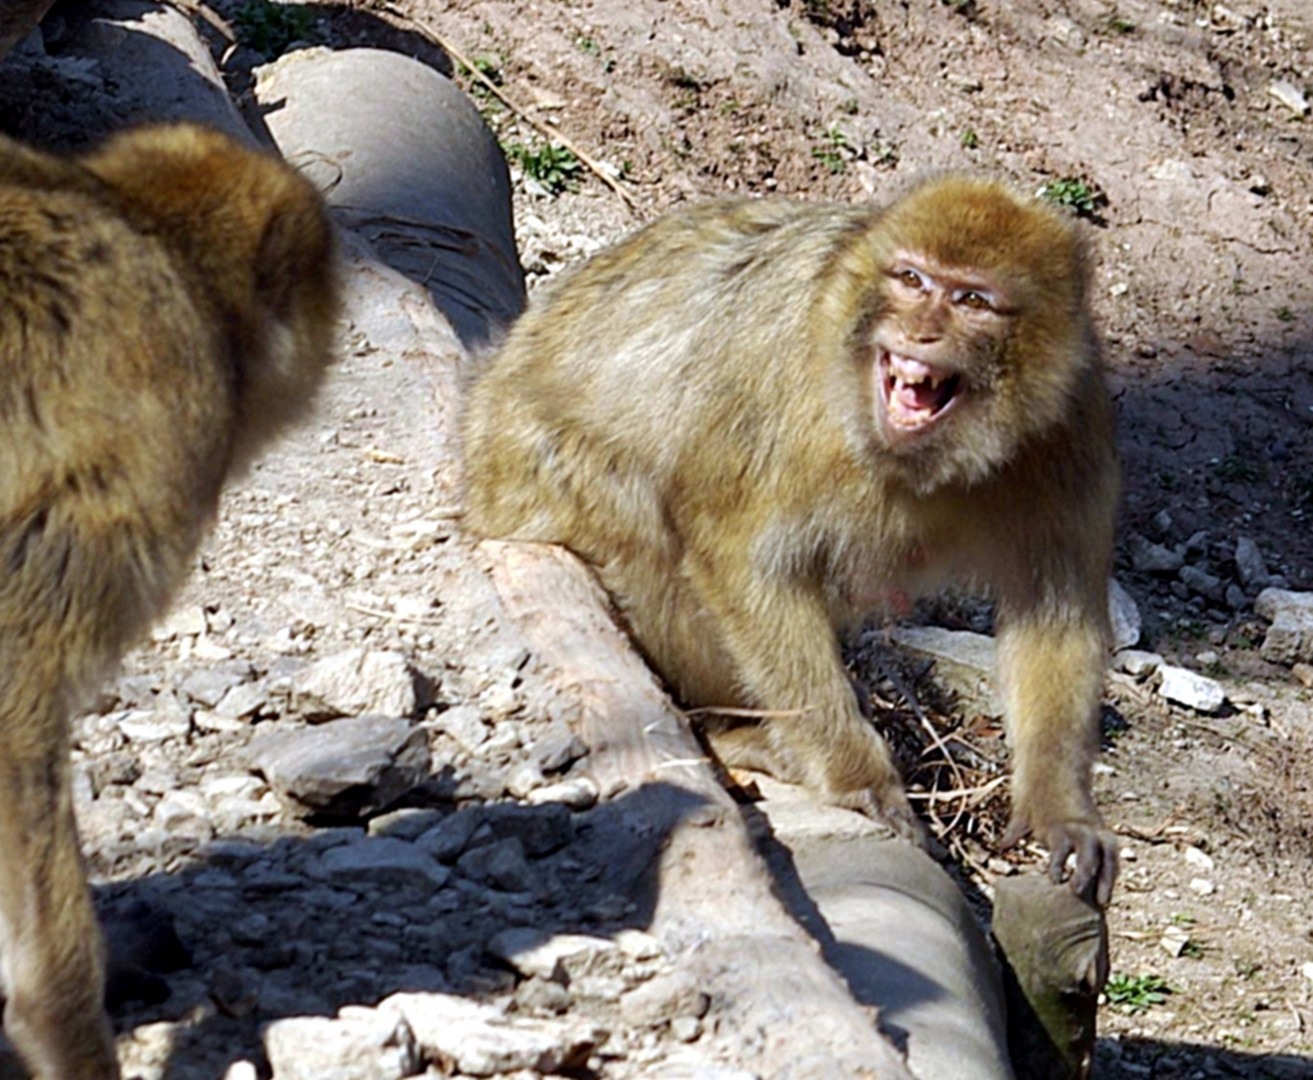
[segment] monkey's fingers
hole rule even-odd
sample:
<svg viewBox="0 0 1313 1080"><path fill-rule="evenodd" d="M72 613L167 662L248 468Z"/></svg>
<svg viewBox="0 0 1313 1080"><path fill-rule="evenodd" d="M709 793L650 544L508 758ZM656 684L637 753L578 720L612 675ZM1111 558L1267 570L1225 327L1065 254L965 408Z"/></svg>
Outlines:
<svg viewBox="0 0 1313 1080"><path fill-rule="evenodd" d="M1105 830L1093 824L1082 822L1065 822L1049 827L1044 838L1050 850L1049 875L1056 884L1066 879L1073 892L1105 908L1110 899L1118 868L1118 851L1115 838ZM1069 860L1072 864L1068 871Z"/></svg>

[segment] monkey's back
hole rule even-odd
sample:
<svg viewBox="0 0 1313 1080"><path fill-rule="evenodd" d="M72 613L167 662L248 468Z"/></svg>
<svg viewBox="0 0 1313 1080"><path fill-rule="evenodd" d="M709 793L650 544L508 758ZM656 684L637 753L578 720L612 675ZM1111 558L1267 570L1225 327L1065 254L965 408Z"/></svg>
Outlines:
<svg viewBox="0 0 1313 1080"><path fill-rule="evenodd" d="M96 195L94 184L53 160L44 176L38 158L27 158L20 177L0 171L0 454L0 670L17 679L15 651L39 655L52 633L80 660L114 650L141 628L182 572L214 504L227 458L233 390L225 373L222 341L158 240L135 231Z"/></svg>
<svg viewBox="0 0 1313 1080"><path fill-rule="evenodd" d="M779 401L809 401L804 389L833 358L809 354L802 343L813 339L817 283L838 252L870 226L872 210L774 200L726 199L669 214L565 276L532 304L471 390L464 424L469 524L481 534L557 541L582 548L624 545L626 535L581 542L581 534L642 523L623 532L649 538L669 529L670 516L687 492L766 496L759 484L781 474L766 459L782 453L793 432L778 430ZM790 423L806 428L808 419L789 410Z"/></svg>

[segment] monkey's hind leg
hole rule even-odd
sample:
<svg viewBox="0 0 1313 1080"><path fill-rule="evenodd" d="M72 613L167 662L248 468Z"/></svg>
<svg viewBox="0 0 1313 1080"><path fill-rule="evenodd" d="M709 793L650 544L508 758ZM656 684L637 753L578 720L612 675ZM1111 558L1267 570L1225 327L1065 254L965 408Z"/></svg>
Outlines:
<svg viewBox="0 0 1313 1080"><path fill-rule="evenodd" d="M37 1080L116 1080L119 1074L112 1033L104 1011L102 942L79 851L69 779L64 713L55 702L25 702L8 687L0 704L0 971L5 999L4 1029ZM13 667L0 673L0 679L11 682L33 678L31 667L16 679ZM0 646L0 657L6 665L14 658Z"/></svg>

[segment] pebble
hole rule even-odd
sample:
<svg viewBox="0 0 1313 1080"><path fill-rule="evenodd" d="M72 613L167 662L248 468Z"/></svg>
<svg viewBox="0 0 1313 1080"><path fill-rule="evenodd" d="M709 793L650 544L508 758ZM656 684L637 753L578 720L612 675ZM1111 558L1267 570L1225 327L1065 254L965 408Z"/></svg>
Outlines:
<svg viewBox="0 0 1313 1080"><path fill-rule="evenodd" d="M1270 586L1259 593L1254 605L1256 613L1271 622L1260 650L1263 657L1271 662L1292 665L1298 661L1313 662L1313 593L1291 591Z"/></svg>
<svg viewBox="0 0 1313 1080"><path fill-rule="evenodd" d="M400 717L415 716L422 705L418 674L401 653L358 648L333 654L311 664L293 679L294 698L301 714L310 720L372 713Z"/></svg>
<svg viewBox="0 0 1313 1080"><path fill-rule="evenodd" d="M346 884L374 884L389 888L409 888L423 891L443 887L452 872L413 844L390 837L370 837L328 849L319 856L317 870L311 870L323 880Z"/></svg>
<svg viewBox="0 0 1313 1080"><path fill-rule="evenodd" d="M1215 680L1181 667L1165 664L1159 667L1161 679L1157 692L1164 698L1206 714L1218 712L1226 703L1226 695L1222 686Z"/></svg>

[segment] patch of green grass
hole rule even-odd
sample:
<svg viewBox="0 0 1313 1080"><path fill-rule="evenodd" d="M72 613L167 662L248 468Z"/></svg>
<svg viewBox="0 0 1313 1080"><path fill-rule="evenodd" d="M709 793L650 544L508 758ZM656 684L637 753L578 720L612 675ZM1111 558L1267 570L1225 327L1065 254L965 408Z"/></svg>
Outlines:
<svg viewBox="0 0 1313 1080"><path fill-rule="evenodd" d="M1168 470L1160 470L1156 476L1156 480L1160 488L1167 492L1175 492L1180 490L1181 486L1181 481L1174 473Z"/></svg>
<svg viewBox="0 0 1313 1080"><path fill-rule="evenodd" d="M1053 204L1067 208L1078 216L1093 220L1097 219L1099 210L1108 203L1106 197L1095 185L1079 177L1067 177L1051 181L1042 186L1038 193L1041 198Z"/></svg>
<svg viewBox="0 0 1313 1080"><path fill-rule="evenodd" d="M1212 469L1218 478L1226 480L1253 481L1260 478L1261 472L1257 464L1238 454L1232 454L1215 463Z"/></svg>
<svg viewBox="0 0 1313 1080"><path fill-rule="evenodd" d="M1173 988L1161 976L1150 974L1134 976L1118 972L1110 977L1104 990L1108 1003L1113 1007L1127 1014L1137 1014L1164 1003L1167 995L1173 992Z"/></svg>
<svg viewBox="0 0 1313 1080"><path fill-rule="evenodd" d="M960 145L964 148L969 150L978 148L980 144L980 139L976 132L972 129L968 128L960 135Z"/></svg>
<svg viewBox="0 0 1313 1080"><path fill-rule="evenodd" d="M1296 317L1291 308L1283 305L1275 310L1275 315L1278 320L1284 323L1291 323L1295 321Z"/></svg>
<svg viewBox="0 0 1313 1080"><path fill-rule="evenodd" d="M1187 940L1181 949L1180 955L1185 958L1198 960L1203 958L1204 954L1204 949L1201 943L1192 938Z"/></svg>
<svg viewBox="0 0 1313 1080"><path fill-rule="evenodd" d="M838 174L846 170L849 153L852 149L850 141L845 134L836 127L829 127L823 133L824 145L812 149L811 153L813 157L822 162L831 173Z"/></svg>
<svg viewBox="0 0 1313 1080"><path fill-rule="evenodd" d="M1137 24L1132 20L1115 12L1109 15L1105 21L1107 28L1115 33L1125 34L1129 34L1133 32L1137 29Z"/></svg>
<svg viewBox="0 0 1313 1080"><path fill-rule="evenodd" d="M565 191L575 189L583 166L574 153L567 148L549 143L535 150L515 142L508 147L508 153L516 162L525 176L537 182L550 194L555 195Z"/></svg>
<svg viewBox="0 0 1313 1080"><path fill-rule="evenodd" d="M234 24L239 41L250 48L270 58L281 56L294 42L310 40L314 30L314 17L310 10L301 6L275 3L270 0L251 0L238 10L234 18Z"/></svg>

